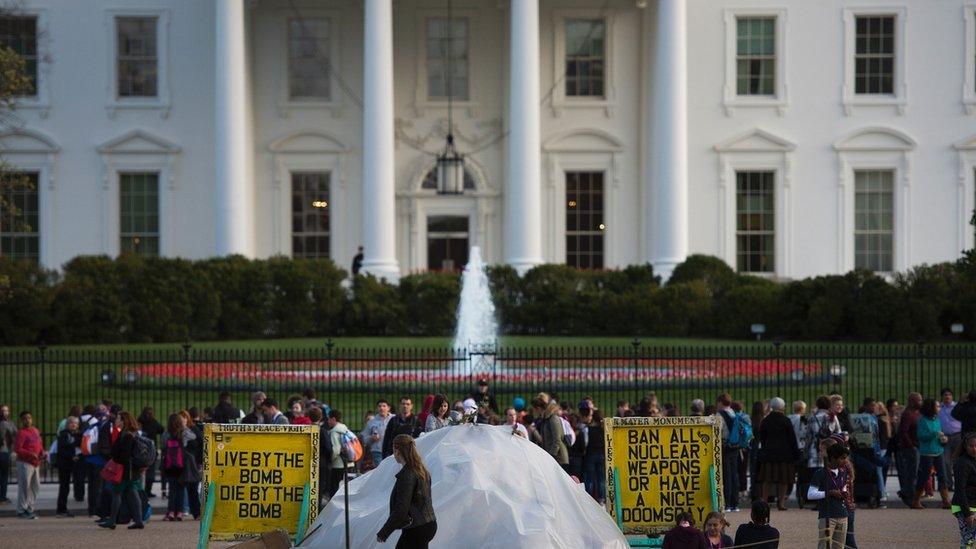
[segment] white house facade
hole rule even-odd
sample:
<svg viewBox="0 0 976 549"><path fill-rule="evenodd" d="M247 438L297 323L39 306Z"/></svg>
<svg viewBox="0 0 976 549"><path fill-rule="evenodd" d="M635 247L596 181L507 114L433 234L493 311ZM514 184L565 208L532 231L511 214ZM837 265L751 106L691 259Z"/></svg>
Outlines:
<svg viewBox="0 0 976 549"><path fill-rule="evenodd" d="M363 270L393 279L407 272L459 268L475 244L490 263L509 263L522 272L539 263L566 263L582 268L613 268L649 262L665 277L690 253L717 255L739 271L786 279L866 268L888 274L920 264L953 260L975 244L970 220L976 199L976 0L450 0L399 0L21 0L0 13L0 44L22 53L34 83L0 136L0 157L37 184L6 191L18 210L0 215L0 255L30 257L54 269L77 255L130 253L195 258L224 255L328 257L348 269L359 246L364 248ZM439 194L436 163L450 131L465 162L463 193Z"/></svg>

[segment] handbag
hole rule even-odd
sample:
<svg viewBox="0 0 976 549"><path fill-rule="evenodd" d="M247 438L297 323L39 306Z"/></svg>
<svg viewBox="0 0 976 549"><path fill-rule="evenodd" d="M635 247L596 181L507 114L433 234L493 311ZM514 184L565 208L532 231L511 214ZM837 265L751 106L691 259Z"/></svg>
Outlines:
<svg viewBox="0 0 976 549"><path fill-rule="evenodd" d="M108 482L119 484L122 480L124 470L124 466L114 460L109 460L101 472L102 479Z"/></svg>

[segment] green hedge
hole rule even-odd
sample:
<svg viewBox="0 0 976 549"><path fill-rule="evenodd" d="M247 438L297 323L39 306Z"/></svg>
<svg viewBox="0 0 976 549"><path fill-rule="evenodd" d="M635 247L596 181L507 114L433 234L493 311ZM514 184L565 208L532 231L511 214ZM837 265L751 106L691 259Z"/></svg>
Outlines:
<svg viewBox="0 0 976 549"><path fill-rule="evenodd" d="M179 259L91 256L74 258L58 274L27 262L0 258L0 344L162 342L346 335L399 336L403 335L446 336L453 332L460 289L460 276L448 273L407 274L396 285L365 275L351 279L329 260L275 258L254 261L239 256L193 261ZM976 340L976 254L969 252L959 262L920 266L887 280L865 271L782 282L737 274L718 258L694 255L677 267L668 283L662 286L650 266L631 266L620 270L582 271L563 265L541 265L520 278L510 266L491 266L488 273L501 331L505 334L548 335L601 335L750 338L750 324L765 323L767 337L800 340L914 341L946 337L953 323L965 324L965 337Z"/></svg>

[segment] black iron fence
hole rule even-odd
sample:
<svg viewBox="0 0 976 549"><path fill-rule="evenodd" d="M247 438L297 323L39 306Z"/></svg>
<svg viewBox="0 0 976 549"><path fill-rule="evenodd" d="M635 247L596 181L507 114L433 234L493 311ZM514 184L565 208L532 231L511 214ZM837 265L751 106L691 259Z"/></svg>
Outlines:
<svg viewBox="0 0 976 549"><path fill-rule="evenodd" d="M635 340L631 345L615 347L504 347L473 350L343 348L327 342L321 348L292 350L196 349L188 345L172 350L85 351L42 348L0 352L0 402L10 406L14 419L21 410L30 410L48 445L54 439L58 423L72 406L109 399L138 415L144 406L152 406L163 424L169 413L194 406L202 409L216 404L219 393L229 391L236 406L248 409L252 391L262 390L285 406L289 397L311 387L320 400L343 412L345 423L355 430L362 427L364 414L382 397L395 405L400 395L412 396L418 412L426 394L444 393L453 401L467 397L480 379L488 382L501 409L511 404L516 396L529 401L537 392L546 391L574 405L586 395L594 398L599 408L612 412L620 399L635 407L644 394L654 391L662 404L670 402L686 414L691 400L698 397L711 404L717 394L726 391L747 404L776 396L810 403L820 394L843 393L849 406L855 409L864 397L904 399L911 390L934 396L946 385L961 395L976 386L976 344L785 344L651 346Z"/></svg>

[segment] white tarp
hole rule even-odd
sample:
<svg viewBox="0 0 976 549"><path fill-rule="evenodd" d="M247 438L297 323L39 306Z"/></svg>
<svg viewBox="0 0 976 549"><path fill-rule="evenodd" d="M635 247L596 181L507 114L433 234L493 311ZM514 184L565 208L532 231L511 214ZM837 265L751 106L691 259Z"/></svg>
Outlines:
<svg viewBox="0 0 976 549"><path fill-rule="evenodd" d="M549 455L535 444L512 434L509 427L466 424L444 428L421 436L416 444L432 476L432 498L438 526L432 548L585 548L628 549L628 543L606 511L569 477ZM349 483L350 534L352 548L394 547L399 539L399 530L390 536L384 544L377 543L376 535L388 517L390 494L400 467L391 456L382 461L379 467ZM321 512L302 547L345 548L344 525L344 497L342 488Z"/></svg>

